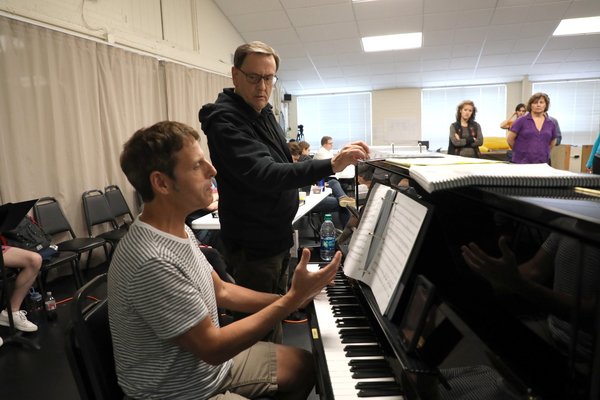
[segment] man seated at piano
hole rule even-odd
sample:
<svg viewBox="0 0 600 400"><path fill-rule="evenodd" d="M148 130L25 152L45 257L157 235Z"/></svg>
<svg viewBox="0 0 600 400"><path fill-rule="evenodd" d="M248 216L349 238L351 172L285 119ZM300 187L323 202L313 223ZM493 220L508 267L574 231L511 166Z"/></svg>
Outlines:
<svg viewBox="0 0 600 400"><path fill-rule="evenodd" d="M337 253L331 263L314 273L306 270L311 251L304 249L289 291L284 295L258 292L222 281L206 261L190 228L185 225L185 218L190 212L208 206L212 200L211 180L217 172L201 151L198 134L192 127L176 122L164 121L138 131L125 143L120 160L122 170L144 201L143 213L136 219L114 253L108 274L109 317L119 384L129 398L188 399L235 399L274 395L282 399L305 399L315 383L312 353L298 348L260 341L279 321L300 307L304 306L333 279L340 263L341 253ZM253 314L223 327L219 326L218 307Z"/></svg>
<svg viewBox="0 0 600 400"><path fill-rule="evenodd" d="M510 249L506 237L501 237L498 242L501 253L501 257L493 257L486 253L474 242L461 247L463 257L469 267L490 282L497 294L513 294L537 310L548 314L545 329L559 349L566 354L573 335L573 329L571 323L577 301L581 301L580 315L581 329L578 333L576 350L578 357L589 360L592 353L593 337L594 315L597 304L597 289L600 285L600 248L587 245L575 238L552 232L531 259L517 266L515 253ZM581 288L576 284L581 277Z"/></svg>

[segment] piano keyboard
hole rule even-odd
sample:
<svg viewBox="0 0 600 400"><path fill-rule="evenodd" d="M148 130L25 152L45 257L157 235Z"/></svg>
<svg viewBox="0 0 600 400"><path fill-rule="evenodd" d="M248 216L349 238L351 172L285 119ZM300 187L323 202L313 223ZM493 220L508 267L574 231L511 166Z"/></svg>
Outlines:
<svg viewBox="0 0 600 400"><path fill-rule="evenodd" d="M332 392L335 399L350 399L363 398L387 400L403 399L400 384L396 382L391 368L385 358L384 350L380 345L375 334L372 330L354 291L349 285L346 277L340 272L336 278L335 286L324 289L313 301L319 332L318 338L322 344ZM314 334L312 339L317 339Z"/></svg>

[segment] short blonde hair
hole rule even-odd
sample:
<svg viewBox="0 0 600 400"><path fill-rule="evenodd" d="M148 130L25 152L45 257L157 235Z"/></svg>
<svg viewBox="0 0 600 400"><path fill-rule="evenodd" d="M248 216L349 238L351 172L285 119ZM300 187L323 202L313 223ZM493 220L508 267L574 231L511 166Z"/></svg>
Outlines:
<svg viewBox="0 0 600 400"><path fill-rule="evenodd" d="M255 53L269 55L273 56L276 64L276 72L279 67L280 59L278 55L274 49L268 45L262 42L258 41L253 41L242 45L237 48L234 54L234 68L240 69L245 59L249 54L253 54Z"/></svg>

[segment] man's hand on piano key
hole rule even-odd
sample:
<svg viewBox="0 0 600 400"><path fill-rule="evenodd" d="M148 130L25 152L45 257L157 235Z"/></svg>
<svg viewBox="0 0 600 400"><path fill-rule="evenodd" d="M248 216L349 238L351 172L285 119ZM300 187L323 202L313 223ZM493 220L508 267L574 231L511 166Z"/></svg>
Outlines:
<svg viewBox="0 0 600 400"><path fill-rule="evenodd" d="M341 261L341 252L337 251L331 262L317 271L308 271L307 266L311 253L309 249L303 248L302 255L300 261L297 265L293 277L291 287L286 296L291 296L294 300L298 302L298 308L303 308L307 306L317 294L319 294L324 287L332 283Z"/></svg>

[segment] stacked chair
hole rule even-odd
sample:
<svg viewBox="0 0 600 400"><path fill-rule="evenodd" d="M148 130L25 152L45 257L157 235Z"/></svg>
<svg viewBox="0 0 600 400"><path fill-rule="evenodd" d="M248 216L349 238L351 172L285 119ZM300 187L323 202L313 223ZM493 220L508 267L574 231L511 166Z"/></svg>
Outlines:
<svg viewBox="0 0 600 400"><path fill-rule="evenodd" d="M104 248L106 259L109 260L109 253L106 240L99 238L81 238L76 236L59 203L54 197L43 197L38 200L34 206L34 216L37 222L46 233L53 237L60 234L69 234L71 238L57 243L58 251L62 253L67 252L75 253L76 257L73 266L73 272L77 287L81 286L83 279L80 272L79 265L83 253L87 253L87 266L89 269L92 251L97 248ZM67 262L59 256L56 260L52 260L50 264L46 266L46 271L54 266L58 266L59 262ZM43 294L43 285L41 288Z"/></svg>
<svg viewBox="0 0 600 400"><path fill-rule="evenodd" d="M101 238L111 244L111 256L118 243L127 232L127 226L119 227L119 226L107 199L103 192L98 189L85 191L82 195L82 200L87 230L90 238ZM100 233L94 234L94 227L104 228Z"/></svg>

